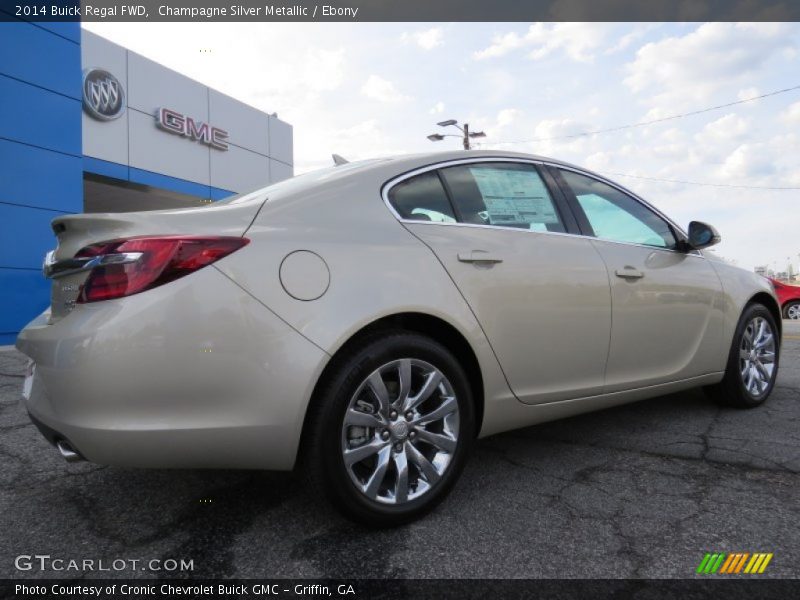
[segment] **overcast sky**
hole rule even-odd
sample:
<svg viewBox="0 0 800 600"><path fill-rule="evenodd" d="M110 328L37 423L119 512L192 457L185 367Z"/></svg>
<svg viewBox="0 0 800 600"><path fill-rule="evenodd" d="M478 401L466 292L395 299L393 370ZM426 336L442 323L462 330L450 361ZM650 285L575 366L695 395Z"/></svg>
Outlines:
<svg viewBox="0 0 800 600"><path fill-rule="evenodd" d="M797 269L800 248L800 192L733 189L648 181L620 175L747 186L800 187L800 90L703 114L631 130L563 140L540 140L675 115L800 85L800 24L461 24L162 24L86 23L84 27L267 112L274 112L294 126L295 173L329 165L331 152L349 159L459 147L454 137L434 145L424 136L437 130L434 122L452 117L486 132L485 147L536 153L571 161L605 174L644 196L683 225L694 218L715 224L724 238L717 252L747 268L762 264L784 271L789 256ZM539 140L508 145L501 142Z"/></svg>

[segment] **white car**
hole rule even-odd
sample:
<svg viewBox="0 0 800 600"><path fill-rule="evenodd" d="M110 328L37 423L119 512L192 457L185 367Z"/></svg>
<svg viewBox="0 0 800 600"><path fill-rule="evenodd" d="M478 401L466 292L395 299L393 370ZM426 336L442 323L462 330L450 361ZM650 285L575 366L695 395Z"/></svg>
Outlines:
<svg viewBox="0 0 800 600"><path fill-rule="evenodd" d="M303 175L209 207L151 212L63 216L52 221L59 247L48 255L44 271L52 280L52 306L21 332L16 346L32 360L25 400L32 419L67 459L134 467L292 469L298 463L310 481L350 517L377 525L392 525L415 518L439 502L456 481L475 438L692 387L707 386L717 398L734 406L755 407L767 400L777 376L781 329L779 306L768 280L716 259L702 250L720 240L713 227L693 221L687 232L630 191L584 169L540 156L482 151L427 154L350 163Z"/></svg>

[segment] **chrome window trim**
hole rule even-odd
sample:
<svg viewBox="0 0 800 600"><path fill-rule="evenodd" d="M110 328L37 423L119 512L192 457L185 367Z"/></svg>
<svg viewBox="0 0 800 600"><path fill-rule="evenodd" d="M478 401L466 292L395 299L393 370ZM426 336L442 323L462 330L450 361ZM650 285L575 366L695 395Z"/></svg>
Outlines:
<svg viewBox="0 0 800 600"><path fill-rule="evenodd" d="M680 250L637 243L603 239L596 236L565 232L537 231L505 226L454 222L450 223L405 219L392 207L389 197L390 190L399 183L423 173L452 166L488 162L507 162L552 167L571 171L604 183L628 195L662 218L680 234L687 238L686 232L667 216L642 198L624 187L606 178L583 169L548 160L527 159L518 157L476 157L465 159L454 159L419 167L395 177L384 183L381 190L382 199L389 210L400 223L407 224L483 228L532 234L577 237L607 243L646 248L652 250L705 258L702 252L696 249L686 252Z"/></svg>

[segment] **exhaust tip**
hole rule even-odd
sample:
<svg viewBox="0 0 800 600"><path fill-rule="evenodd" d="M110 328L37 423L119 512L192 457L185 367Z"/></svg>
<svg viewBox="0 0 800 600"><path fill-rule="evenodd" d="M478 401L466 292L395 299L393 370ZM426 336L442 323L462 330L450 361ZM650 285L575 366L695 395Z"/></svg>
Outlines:
<svg viewBox="0 0 800 600"><path fill-rule="evenodd" d="M69 443L64 440L59 440L56 444L57 449L63 458L68 462L80 462L84 460L83 457L74 450Z"/></svg>

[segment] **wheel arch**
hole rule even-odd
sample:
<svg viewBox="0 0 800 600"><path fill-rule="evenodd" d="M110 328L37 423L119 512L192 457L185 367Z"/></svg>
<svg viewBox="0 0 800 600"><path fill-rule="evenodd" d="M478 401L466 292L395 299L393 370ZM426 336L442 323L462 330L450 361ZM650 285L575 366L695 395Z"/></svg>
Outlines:
<svg viewBox="0 0 800 600"><path fill-rule="evenodd" d="M765 306L771 313L775 321L778 330L778 334L782 339L782 308L778 303L773 296L765 292L759 292L750 298L745 305L745 308L750 305L755 303L759 303Z"/></svg>
<svg viewBox="0 0 800 600"><path fill-rule="evenodd" d="M429 314L416 312L404 312L384 316L369 323L354 333L336 350L318 378L306 409L302 429L300 451L306 446L305 437L308 433L310 417L320 397L321 391L326 383L340 363L340 358L346 355L351 348L365 338L386 331L402 330L424 335L438 342L451 352L463 367L467 376L472 392L475 411L475 436L481 430L484 412L484 381L478 358L465 336L454 326L443 319Z"/></svg>

